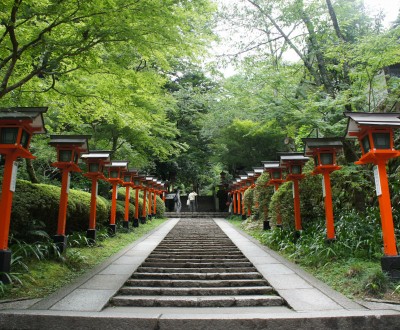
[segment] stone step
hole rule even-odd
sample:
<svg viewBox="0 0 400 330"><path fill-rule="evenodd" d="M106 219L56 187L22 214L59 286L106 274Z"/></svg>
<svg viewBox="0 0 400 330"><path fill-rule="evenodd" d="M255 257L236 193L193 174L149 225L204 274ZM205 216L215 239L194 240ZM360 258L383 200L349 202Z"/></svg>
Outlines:
<svg viewBox="0 0 400 330"><path fill-rule="evenodd" d="M222 256L224 252L226 254L240 253L240 249L239 251L235 246L230 247L222 246L192 246L188 245L180 246L174 245L176 246L164 247L160 246L153 250L155 254L156 253L169 253L167 252L176 253L178 252L183 253L204 253L208 252L209 254L220 253Z"/></svg>
<svg viewBox="0 0 400 330"><path fill-rule="evenodd" d="M245 272L256 273L257 271L255 267L244 267L236 268L238 267L222 268L197 268L199 267L191 268L170 268L148 267L144 267L140 266L136 272L141 273L240 273Z"/></svg>
<svg viewBox="0 0 400 330"><path fill-rule="evenodd" d="M230 244L227 242L189 242L173 240L175 241L171 242L173 241L166 243L160 243L157 248L174 248L172 247L187 248L189 244L190 248L192 246L200 248L210 248L214 247L216 248L225 247L229 248L233 247L237 248L234 244Z"/></svg>
<svg viewBox="0 0 400 330"><path fill-rule="evenodd" d="M239 296L235 297L227 296L214 296L210 297L198 296L187 297L179 296L166 297L154 296L135 296L131 295L123 296L119 295L112 298L111 302L113 306L152 307L240 307L263 306L281 306L285 303L282 298L278 296L269 296L265 295L257 296Z"/></svg>
<svg viewBox="0 0 400 330"><path fill-rule="evenodd" d="M146 258L145 262L160 263L168 262L171 263L216 263L237 262L249 262L247 258L244 257L240 258L232 258L228 259L216 258L196 258L198 259L192 258L161 258L153 257L149 256L151 257Z"/></svg>
<svg viewBox="0 0 400 330"><path fill-rule="evenodd" d="M199 287L185 287L181 288L169 287L137 287L123 286L119 291L119 295L147 295L170 296L203 296L238 295L262 295L271 294L273 291L271 287L267 286L245 287L205 287L207 288Z"/></svg>
<svg viewBox="0 0 400 330"><path fill-rule="evenodd" d="M242 287L249 286L267 286L269 285L267 281L263 279L246 279L210 280L166 280L130 279L124 284L127 286L146 287L211 287L233 287L238 286Z"/></svg>
<svg viewBox="0 0 400 330"><path fill-rule="evenodd" d="M183 255L177 254L170 254L166 253L166 254L153 253L145 260L154 259L172 259L181 260L192 259L190 260L197 259L221 259L223 256L227 261L227 259L231 260L232 259L238 259L247 258L242 254L237 254L225 255L225 256L220 254L218 255L207 254L205 255L193 255L187 254Z"/></svg>
<svg viewBox="0 0 400 330"><path fill-rule="evenodd" d="M181 256L179 255L186 256L192 256L190 255L199 256L205 256L209 255L220 256L225 256L236 255L242 252L238 251L227 251L229 252L222 251L208 252L206 251L188 252L171 251L167 250L168 251L160 250L154 250L151 255L155 254L160 255L174 255Z"/></svg>
<svg viewBox="0 0 400 330"><path fill-rule="evenodd" d="M216 267L250 267L253 265L249 262L194 262L165 262L167 261L161 262L146 262L146 261L142 263L142 266L147 267L161 267L166 268L170 267L175 268L183 268L190 267L188 268L201 267L205 267L209 268Z"/></svg>
<svg viewBox="0 0 400 330"><path fill-rule="evenodd" d="M262 275L257 272L246 272L240 273L242 272L234 273L223 272L213 273L199 273L201 272L195 273L179 273L181 272L173 273L148 273L136 272L130 277L133 279L172 279L177 280L181 279L202 280L212 280L219 279L217 280L230 279L261 279Z"/></svg>

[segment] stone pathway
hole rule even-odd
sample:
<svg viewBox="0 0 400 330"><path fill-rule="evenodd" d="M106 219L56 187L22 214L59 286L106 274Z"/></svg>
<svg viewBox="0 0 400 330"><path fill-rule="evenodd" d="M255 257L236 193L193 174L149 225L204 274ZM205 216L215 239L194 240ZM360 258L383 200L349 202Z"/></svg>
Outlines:
<svg viewBox="0 0 400 330"><path fill-rule="evenodd" d="M175 226L119 291L117 295L111 299L111 305L115 306L164 307L201 307L264 306L281 306L284 302L282 298L278 296L269 284L213 220L209 219L204 219L193 221L193 219L183 219Z"/></svg>
<svg viewBox="0 0 400 330"><path fill-rule="evenodd" d="M5 304L0 305L0 329L122 329L192 329L294 329L396 329L400 327L400 313L395 307L382 304L366 305L352 301L327 286L234 227L224 219L198 218L181 219L173 218L66 287L44 299Z"/></svg>

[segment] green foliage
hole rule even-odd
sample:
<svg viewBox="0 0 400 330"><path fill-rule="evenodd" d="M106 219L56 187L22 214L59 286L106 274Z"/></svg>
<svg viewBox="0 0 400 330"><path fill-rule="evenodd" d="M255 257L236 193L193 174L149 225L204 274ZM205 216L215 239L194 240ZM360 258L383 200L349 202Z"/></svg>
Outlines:
<svg viewBox="0 0 400 330"><path fill-rule="evenodd" d="M377 270L368 277L363 284L364 287L366 292L372 295L380 295L384 293L385 293L388 288L389 284L389 276L382 272L382 270Z"/></svg>
<svg viewBox="0 0 400 330"><path fill-rule="evenodd" d="M261 221L265 221L269 219L269 205L274 191L272 186L267 186L267 182L269 181L269 175L265 172L260 175L256 182L256 185L254 190L255 198L255 204L258 204L258 216Z"/></svg>
<svg viewBox="0 0 400 330"><path fill-rule="evenodd" d="M270 218L270 225L275 228L279 215L282 220L282 226L286 229L290 229L294 228L294 208L293 201L292 182L284 182L279 188L272 196L271 200L269 204L268 210Z"/></svg>
<svg viewBox="0 0 400 330"><path fill-rule="evenodd" d="M315 219L304 224L300 237L296 236L293 228L290 230L284 230L277 228L262 234L262 242L275 249L289 254L291 258L305 265L314 267L321 266L331 261L345 260L349 257L368 260L378 260L382 255L382 241L379 211L377 208L367 208L363 214L353 211L343 214L336 220L335 225L337 240L332 243L327 243L326 238L325 223L324 219Z"/></svg>
<svg viewBox="0 0 400 330"><path fill-rule="evenodd" d="M16 237L31 242L36 236L31 234L41 229L50 235L55 234L57 226L60 194L60 188L55 186L40 184L33 184L22 180L18 180L15 195L14 193L11 221L11 233ZM89 220L91 194L71 189L69 193L67 213L67 221L66 232L83 231L87 229ZM105 199L99 196L97 199L97 209L96 218L99 225L108 223L109 204Z"/></svg>
<svg viewBox="0 0 400 330"><path fill-rule="evenodd" d="M223 162L228 169L230 173L237 174L240 170L249 169L263 160L275 157L276 152L283 149L284 136L274 120L266 123L262 123L249 120L245 120L233 119L228 126L222 128L216 137L215 153L218 155L218 161Z"/></svg>
<svg viewBox="0 0 400 330"><path fill-rule="evenodd" d="M249 208L252 214L259 212L255 208L255 202L254 204L255 198L255 189L250 187L251 188L246 189L243 196L243 201L242 203L244 207L246 214L248 214Z"/></svg>
<svg viewBox="0 0 400 330"><path fill-rule="evenodd" d="M126 191L126 187L120 187L118 190L117 220L123 221L124 217L124 212ZM158 195L156 198L156 216L162 218L165 212L165 205L162 199ZM136 193L134 189L130 189L130 205L129 218L132 219L134 218L135 210L135 203ZM143 191L139 191L139 215L141 216L143 208ZM146 202L147 207L149 202ZM148 213L148 210L145 211Z"/></svg>

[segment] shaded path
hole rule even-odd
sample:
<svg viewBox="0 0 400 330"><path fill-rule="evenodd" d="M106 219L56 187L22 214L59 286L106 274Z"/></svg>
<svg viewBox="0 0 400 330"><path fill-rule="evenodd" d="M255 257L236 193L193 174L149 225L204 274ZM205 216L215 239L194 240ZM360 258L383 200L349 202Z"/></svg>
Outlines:
<svg viewBox="0 0 400 330"><path fill-rule="evenodd" d="M257 306L283 306L283 300L276 295L269 284L212 219L181 219L119 291L117 296L110 301L113 306L131 306L148 307L152 306L165 307L206 307Z"/></svg>
<svg viewBox="0 0 400 330"><path fill-rule="evenodd" d="M230 328L239 329L350 329L354 328L371 329L395 329L400 323L400 313L395 306L372 306L368 309L348 299L336 292L272 251L260 245L250 237L236 229L224 219L214 219L215 222L240 250L248 260L286 302L290 306L218 307L119 307L107 306L110 300L174 227L180 219L171 219L158 228L111 258L69 286L38 302L34 301L19 306L11 304L8 310L0 311L0 329L69 329L74 328L87 329L225 329ZM210 220L193 219L181 221L202 221L209 222Z"/></svg>

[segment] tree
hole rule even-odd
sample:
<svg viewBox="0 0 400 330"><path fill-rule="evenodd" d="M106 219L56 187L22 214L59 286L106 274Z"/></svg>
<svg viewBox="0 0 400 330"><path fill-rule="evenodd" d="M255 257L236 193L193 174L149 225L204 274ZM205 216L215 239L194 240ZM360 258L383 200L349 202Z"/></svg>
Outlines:
<svg viewBox="0 0 400 330"><path fill-rule="evenodd" d="M116 44L130 52L130 57L135 60L137 68L155 63L159 66L167 66L170 57L193 56L204 44L209 34L207 15L211 14L213 8L209 1L147 1L137 0L128 2L123 0L109 1L96 0L80 1L53 0L47 1L23 0L6 0L0 13L0 98L22 87L33 79L43 79L41 90L52 89L61 75L86 68L86 63L101 62L101 56Z"/></svg>

